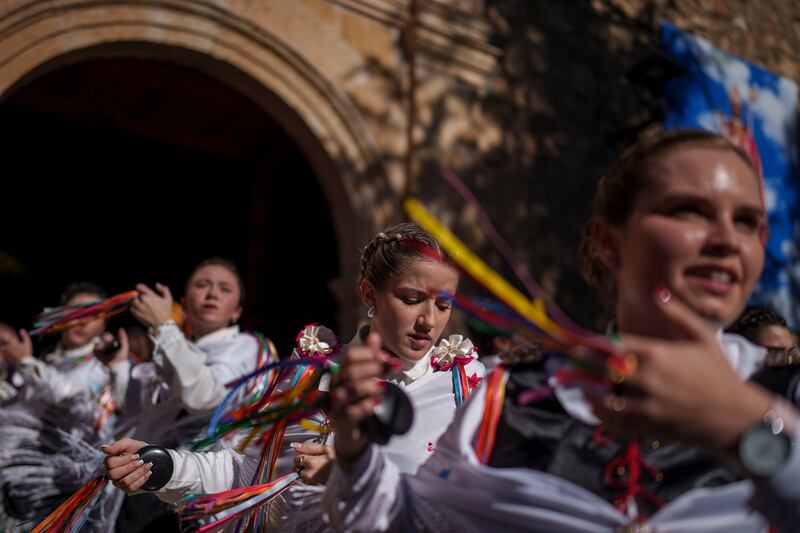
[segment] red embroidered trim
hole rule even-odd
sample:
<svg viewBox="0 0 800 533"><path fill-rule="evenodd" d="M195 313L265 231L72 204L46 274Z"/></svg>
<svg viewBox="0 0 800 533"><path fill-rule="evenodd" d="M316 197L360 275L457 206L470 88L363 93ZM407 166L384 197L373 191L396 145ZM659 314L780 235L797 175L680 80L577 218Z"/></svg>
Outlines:
<svg viewBox="0 0 800 533"><path fill-rule="evenodd" d="M640 481L642 472L648 474L651 478L656 479L660 472L643 460L640 453L640 447L637 439L632 439L622 454L611 460L604 469L604 481L609 488L620 491L615 499L614 506L624 513L633 499L633 502L639 495L657 508L663 507L663 501L644 487ZM622 469L622 474L617 472Z"/></svg>

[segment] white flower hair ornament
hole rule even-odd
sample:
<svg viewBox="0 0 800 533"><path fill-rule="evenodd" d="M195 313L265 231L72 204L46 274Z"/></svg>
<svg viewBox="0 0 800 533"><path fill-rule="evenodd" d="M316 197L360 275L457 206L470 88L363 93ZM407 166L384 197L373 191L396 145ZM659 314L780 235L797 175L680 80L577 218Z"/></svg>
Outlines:
<svg viewBox="0 0 800 533"><path fill-rule="evenodd" d="M463 365L468 363L477 356L477 352L471 340L458 334L451 335L446 339L442 339L438 345L432 350L431 363L438 371L445 371L450 369L456 364Z"/></svg>
<svg viewBox="0 0 800 533"><path fill-rule="evenodd" d="M296 351L300 357L322 356L326 356L338 349L339 345L338 339L334 333L330 329L315 323L306 326L299 332L296 338Z"/></svg>

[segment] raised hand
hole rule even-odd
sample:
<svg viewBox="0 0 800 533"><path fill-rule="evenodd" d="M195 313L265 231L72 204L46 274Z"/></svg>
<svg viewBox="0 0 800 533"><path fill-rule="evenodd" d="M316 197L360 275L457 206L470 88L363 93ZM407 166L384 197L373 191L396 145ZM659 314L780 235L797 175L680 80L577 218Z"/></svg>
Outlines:
<svg viewBox="0 0 800 533"><path fill-rule="evenodd" d="M614 394L590 399L595 413L613 432L624 434L637 434L704 446L711 449L724 450L735 444L744 431L760 421L773 401L772 395L757 385L742 383L731 367L711 327L690 308L663 289L657 297L663 320L679 328L684 334L684 339L672 341L623 334L622 341L626 348L638 358L637 370Z"/></svg>
<svg viewBox="0 0 800 533"><path fill-rule="evenodd" d="M367 338L365 346L349 348L344 356L339 373L339 382L331 392L332 406L331 418L336 432L336 438L334 444L336 456L346 461L356 459L366 447L367 439L361 428L361 424L373 411L380 401L385 385L380 379L383 374L386 356L382 353L380 336L373 331Z"/></svg>
<svg viewBox="0 0 800 533"><path fill-rule="evenodd" d="M131 305L131 312L141 323L147 327L157 327L172 319L172 314L173 298L171 292L168 287L159 283L155 285L155 291L144 284L139 283L136 287L139 292L139 296L135 299Z"/></svg>
<svg viewBox="0 0 800 533"><path fill-rule="evenodd" d="M320 444L308 443L292 443L291 445L295 452L294 462L301 478L306 484L313 485L326 484L335 458L335 453L333 447Z"/></svg>

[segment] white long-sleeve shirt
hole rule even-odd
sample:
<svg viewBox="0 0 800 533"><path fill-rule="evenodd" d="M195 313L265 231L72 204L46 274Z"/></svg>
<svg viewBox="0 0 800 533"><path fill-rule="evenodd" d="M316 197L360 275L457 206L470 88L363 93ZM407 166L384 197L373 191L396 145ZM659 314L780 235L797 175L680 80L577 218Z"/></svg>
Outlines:
<svg viewBox="0 0 800 533"><path fill-rule="evenodd" d="M184 409L191 414L210 414L222 402L228 391L224 385L256 369L261 348L253 336L240 333L238 326L223 328L192 342L187 339L177 326L167 325L157 330L153 360L135 366L131 372L139 402L138 406L129 405L132 417L137 421L136 437L149 442L158 443Z"/></svg>
<svg viewBox="0 0 800 533"><path fill-rule="evenodd" d="M46 356L43 361L30 356L24 358L17 367L17 375L21 376L23 383L19 397L23 401L35 400L51 404L58 404L77 394L87 391L93 396L98 395L105 385L111 383L114 400L121 400L128 378L130 365L126 360L110 369L96 358L92 356L97 337L85 345L71 349L63 349L60 345L52 352Z"/></svg>

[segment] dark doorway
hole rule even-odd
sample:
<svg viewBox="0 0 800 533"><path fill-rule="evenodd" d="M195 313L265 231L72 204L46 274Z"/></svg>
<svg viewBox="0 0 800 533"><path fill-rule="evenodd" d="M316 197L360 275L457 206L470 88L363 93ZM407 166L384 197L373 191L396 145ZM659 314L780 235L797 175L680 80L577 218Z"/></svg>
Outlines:
<svg viewBox="0 0 800 533"><path fill-rule="evenodd" d="M167 283L178 298L190 268L205 257L229 257L241 268L247 291L243 327L262 331L273 339L283 355L291 349L297 329L312 321L334 325L336 305L328 283L338 276L337 246L328 206L317 179L298 146L261 108L221 81L200 72L170 63L130 58L91 60L63 67L20 87L0 104L0 166L3 170L3 200L0 212L0 320L29 328L34 314L46 306L57 305L60 292L70 281L95 281L114 293L132 289L137 281ZM125 314L117 322L132 320Z"/></svg>

